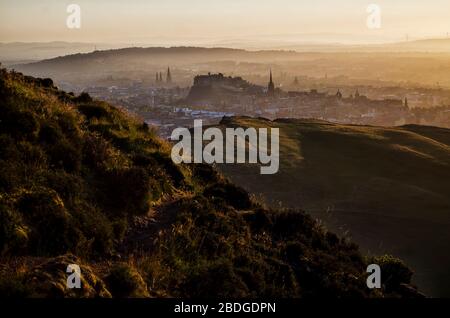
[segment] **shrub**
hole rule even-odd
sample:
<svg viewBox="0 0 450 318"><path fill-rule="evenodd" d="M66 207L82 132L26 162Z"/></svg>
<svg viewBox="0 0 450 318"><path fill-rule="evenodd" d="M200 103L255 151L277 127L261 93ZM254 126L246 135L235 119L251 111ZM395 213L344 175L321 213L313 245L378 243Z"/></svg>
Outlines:
<svg viewBox="0 0 450 318"><path fill-rule="evenodd" d="M203 298L219 298L223 297L232 298L239 298L248 297L249 291L246 285L234 270L233 265L229 260L222 260L211 263L207 263L199 265L195 272L190 274L187 279L182 285L181 289L184 296Z"/></svg>
<svg viewBox="0 0 450 318"><path fill-rule="evenodd" d="M109 254L112 251L114 239L119 239L121 238L113 234L113 226L108 218L97 208L82 200L72 207L73 223L84 234L77 247L77 251L79 255L99 257Z"/></svg>
<svg viewBox="0 0 450 318"><path fill-rule="evenodd" d="M57 142L63 138L64 138L64 136L60 128L57 124L54 123L44 122L41 126L39 133L39 138L40 142L48 144L52 144Z"/></svg>
<svg viewBox="0 0 450 318"><path fill-rule="evenodd" d="M79 120L75 114L71 112L62 112L57 114L57 123L61 129L62 133L69 139L74 140L79 142L81 137L80 134L79 124Z"/></svg>
<svg viewBox="0 0 450 318"><path fill-rule="evenodd" d="M31 230L29 244L30 251L37 254L50 255L55 255L64 253L75 248L78 243L81 239L80 234L76 229L73 222L72 217L66 209L63 202L55 191L47 188L39 188L31 191L23 191L17 200L17 209L21 212L24 217L24 221Z"/></svg>
<svg viewBox="0 0 450 318"><path fill-rule="evenodd" d="M50 164L55 168L61 168L68 172L76 172L80 170L82 159L82 153L80 148L72 144L65 139L62 139L47 147L47 154L50 160Z"/></svg>
<svg viewBox="0 0 450 318"><path fill-rule="evenodd" d="M111 145L107 141L100 137L94 134L87 134L84 140L82 153L83 155L83 164L90 167L97 168L103 167L107 163L110 161L111 153Z"/></svg>
<svg viewBox="0 0 450 318"><path fill-rule="evenodd" d="M28 237L27 228L23 226L20 216L12 207L4 203L0 203L0 255L5 254L13 254L26 247L28 241Z"/></svg>
<svg viewBox="0 0 450 318"><path fill-rule="evenodd" d="M77 175L72 174L68 173L63 170L52 170L48 169L43 174L43 181L48 188L55 190L58 194L62 198L64 202L69 202L83 196L88 189L83 178Z"/></svg>
<svg viewBox="0 0 450 318"><path fill-rule="evenodd" d="M57 88L54 85L53 80L49 78L38 78L37 80L39 84L43 87L48 88Z"/></svg>
<svg viewBox="0 0 450 318"><path fill-rule="evenodd" d="M149 297L148 296L147 286L140 274L133 268L126 264L122 264L114 266L106 278L106 282L113 297L124 298L130 297L135 298Z"/></svg>
<svg viewBox="0 0 450 318"><path fill-rule="evenodd" d="M145 168L150 178L149 180L150 186L151 200L154 201L158 200L164 193L171 193L172 189L171 184L169 178L165 172L158 163L152 156L140 155L135 155L132 159L134 165L140 167Z"/></svg>
<svg viewBox="0 0 450 318"><path fill-rule="evenodd" d="M103 181L103 193L106 206L114 213L112 214L121 216L126 215L141 215L147 213L149 209L150 194L149 191L149 176L144 168L136 167L131 168L121 169L113 169L106 172Z"/></svg>
<svg viewBox="0 0 450 318"><path fill-rule="evenodd" d="M29 297L33 295L34 291L25 281L24 278L19 275L13 274L6 274L0 273L0 298L10 298L14 299L23 298Z"/></svg>
<svg viewBox="0 0 450 318"><path fill-rule="evenodd" d="M104 118L110 118L109 112L103 106L94 104L83 104L78 106L78 109L80 113L81 113L89 120L93 118L99 119Z"/></svg>
<svg viewBox="0 0 450 318"><path fill-rule="evenodd" d="M216 199L220 199L224 201L233 207L238 210L243 210L252 208L252 202L247 192L243 189L228 182L224 183L214 184L204 190L204 196L208 198Z"/></svg>
<svg viewBox="0 0 450 318"><path fill-rule="evenodd" d="M407 267L404 262L392 256L388 255L384 255L373 260L373 263L379 265L381 269L381 277L382 285L384 285L385 289L388 293L394 293L398 291L401 284L410 284L413 273L412 270Z"/></svg>
<svg viewBox="0 0 450 318"><path fill-rule="evenodd" d="M37 132L39 128L39 124L37 118L33 113L25 111L12 111L7 113L5 117L2 121L0 127L0 132L8 134L12 136L16 139L26 138L31 140Z"/></svg>
<svg viewBox="0 0 450 318"><path fill-rule="evenodd" d="M74 99L75 102L80 103L87 103L92 102L92 98L91 97L88 93L84 92L75 98Z"/></svg>
<svg viewBox="0 0 450 318"><path fill-rule="evenodd" d="M193 171L193 176L197 178L202 183L206 185L212 184L213 183L217 183L221 180L219 174L211 165L207 164L199 163L201 164L194 164L190 165Z"/></svg>
<svg viewBox="0 0 450 318"><path fill-rule="evenodd" d="M298 237L299 234L305 236L312 238L315 224L314 220L303 212L299 211L292 210L288 210L280 213L272 213L273 225L273 234L278 238L289 238Z"/></svg>
<svg viewBox="0 0 450 318"><path fill-rule="evenodd" d="M179 187L184 185L185 177L183 173L180 168L180 166L174 163L169 155L165 153L159 152L155 152L150 155L152 156L161 167L169 176L173 182L175 186Z"/></svg>

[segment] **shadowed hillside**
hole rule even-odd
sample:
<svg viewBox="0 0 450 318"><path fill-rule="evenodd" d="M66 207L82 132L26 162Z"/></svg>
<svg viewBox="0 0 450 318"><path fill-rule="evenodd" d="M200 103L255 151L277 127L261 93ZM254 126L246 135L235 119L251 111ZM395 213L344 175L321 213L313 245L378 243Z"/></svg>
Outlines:
<svg viewBox="0 0 450 318"><path fill-rule="evenodd" d="M157 138L148 126L104 102L92 100L88 94L77 96L58 90L50 79L37 79L1 69L0 74L0 295L20 297L242 297L397 297L419 296L410 284L412 273L402 262L389 256L373 259L363 257L354 244L329 232L302 211L263 208L243 190L228 181L208 165L174 165L169 155L169 145ZM383 272L383 289L370 291L366 286L366 266L373 262L380 264ZM80 264L82 275L82 289L66 289L67 264Z"/></svg>
<svg viewBox="0 0 450 318"><path fill-rule="evenodd" d="M263 176L258 173L259 168L242 165L226 165L219 168L236 183L253 193L262 195L270 204L277 207L280 201L286 207L301 207L325 222L328 227L342 234L349 232L353 239L367 252L379 254L389 252L406 260L416 272L416 283L427 292L435 296L450 296L450 276L448 272L450 257L447 251L450 241L450 130L432 127L412 125L394 128L387 128L333 124L321 121L284 119L273 121L245 118L225 118L222 122L223 126L256 127L280 127L280 172L274 176Z"/></svg>

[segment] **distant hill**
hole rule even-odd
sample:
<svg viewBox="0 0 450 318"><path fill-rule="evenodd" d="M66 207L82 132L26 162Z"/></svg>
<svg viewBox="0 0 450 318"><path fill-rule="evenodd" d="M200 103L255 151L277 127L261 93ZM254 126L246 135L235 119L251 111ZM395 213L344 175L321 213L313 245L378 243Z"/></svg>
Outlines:
<svg viewBox="0 0 450 318"><path fill-rule="evenodd" d="M63 56L32 63L11 65L9 67L33 76L50 77L58 83L66 82L85 87L109 77L128 81L139 80L153 81L156 72L164 71L168 65L172 67L174 79L180 85L190 85L195 75L211 72L219 72L229 75L251 74L257 76L263 76L265 84L269 67L276 69L275 81L279 80L280 72L284 77L305 76L322 78L326 73L328 78L344 76L348 78L391 83L398 83L414 85L436 86L438 82L441 87L450 87L450 81L447 76L450 69L448 53L409 52L383 49L389 45L372 50L367 46L357 50L345 49L341 51L329 52L297 52L293 50L277 50L251 51L239 49L218 48L185 47L157 48L131 48L108 50Z"/></svg>
<svg viewBox="0 0 450 318"><path fill-rule="evenodd" d="M70 42L55 41L53 42L22 42L0 43L0 61L8 65L38 61L55 57L78 53L86 53L94 51L96 49L100 50L123 47L123 45L119 45L96 43Z"/></svg>
<svg viewBox="0 0 450 318"><path fill-rule="evenodd" d="M432 296L450 296L450 275L448 271L450 260L448 249L450 245L450 140L450 129L412 125L401 127L385 128L365 126L342 125L313 120L282 119L274 121L246 118L227 118L222 121L223 127L279 127L281 136L280 143L280 170L277 174L269 176L258 175L258 167L243 165L221 165L220 170L237 184L255 194L264 198L273 206L278 206L279 202L288 207L300 207L310 212L313 217L320 218L329 228L342 234L348 232L366 253L391 253L405 259L414 268L417 285Z"/></svg>
<svg viewBox="0 0 450 318"><path fill-rule="evenodd" d="M237 49L219 48L183 47L174 47L168 48L160 47L138 48L129 48L98 51L81 54L75 54L58 57L24 65L15 65L15 69L30 73L37 72L41 72L46 69L50 72L55 72L59 73L72 72L79 73L88 71L91 72L99 71L103 72L111 69L118 70L137 70L158 65L181 65L219 61L263 61L267 62L279 58L290 58L295 57L298 53L291 51L249 51Z"/></svg>

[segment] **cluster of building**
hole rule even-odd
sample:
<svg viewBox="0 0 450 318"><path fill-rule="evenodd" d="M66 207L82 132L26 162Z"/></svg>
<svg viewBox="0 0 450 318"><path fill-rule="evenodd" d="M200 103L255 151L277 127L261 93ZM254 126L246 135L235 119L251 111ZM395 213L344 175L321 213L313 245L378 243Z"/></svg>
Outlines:
<svg viewBox="0 0 450 318"><path fill-rule="evenodd" d="M174 82L169 66L163 79L163 72L157 72L153 83L138 81L125 86L98 86L88 87L85 91L97 98L103 99L136 113L145 119L151 120L153 125L159 126L163 133L174 125L185 125L193 122L193 119L200 118L211 124L219 121L223 114L258 116L271 119L280 118L312 118L343 123L391 126L412 123L450 127L450 106L434 107L427 109L410 107L408 98L401 99L391 96L384 98L370 98L364 95L357 89L351 94L347 87L345 97L340 88L330 93L325 90L310 89L309 91L285 90L276 85L271 70L267 86L253 84L240 77L226 76L220 73L195 76L192 87L179 88Z"/></svg>
<svg viewBox="0 0 450 318"><path fill-rule="evenodd" d="M408 123L422 123L423 119L409 107L407 98L402 99L398 98L371 99L363 95L357 90L352 94L346 96L338 89L336 93L323 92L313 89L309 91L284 91L275 85L271 70L268 83L266 87L251 84L240 77L227 77L222 74L212 74L196 76L192 87L187 97L184 101L188 106L196 108L230 112L241 115L260 116L272 119L279 118L313 118L345 123L380 125L400 125ZM450 122L445 106L442 110L434 109L435 120L440 123Z"/></svg>

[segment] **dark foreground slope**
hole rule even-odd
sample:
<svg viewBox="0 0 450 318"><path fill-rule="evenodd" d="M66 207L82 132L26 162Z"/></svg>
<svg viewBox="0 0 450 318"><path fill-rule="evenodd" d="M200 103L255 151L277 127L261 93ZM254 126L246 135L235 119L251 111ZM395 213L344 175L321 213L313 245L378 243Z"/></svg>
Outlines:
<svg viewBox="0 0 450 318"><path fill-rule="evenodd" d="M88 95L74 96L55 89L51 80L36 79L0 70L0 295L54 297L110 297L184 296L189 297L247 297L266 296L289 297L355 297L416 296L417 292L409 285L412 273L399 261L390 257L371 259L364 258L355 245L325 230L309 216L301 211L265 209L250 199L246 192L230 183L208 166L176 166L169 157L169 146L157 138L150 128L104 102L92 101ZM382 290L368 291L365 281L367 264L374 261L382 265L384 283ZM66 290L66 268L69 263L81 265L83 289Z"/></svg>
<svg viewBox="0 0 450 318"><path fill-rule="evenodd" d="M416 282L426 293L437 296L450 296L450 256L448 252L450 241L450 129L412 125L394 128L342 125L306 120L278 120L273 122L261 119L233 118L222 121L224 126L261 127L280 127L280 172L272 176L260 176L257 168L243 165L220 167L237 184L256 194L261 194L275 207L280 200L285 207L300 207L324 221L327 227L341 234L349 232L353 240L363 248L364 252L381 253L391 253L404 259L415 271Z"/></svg>

